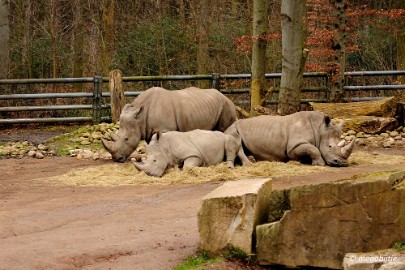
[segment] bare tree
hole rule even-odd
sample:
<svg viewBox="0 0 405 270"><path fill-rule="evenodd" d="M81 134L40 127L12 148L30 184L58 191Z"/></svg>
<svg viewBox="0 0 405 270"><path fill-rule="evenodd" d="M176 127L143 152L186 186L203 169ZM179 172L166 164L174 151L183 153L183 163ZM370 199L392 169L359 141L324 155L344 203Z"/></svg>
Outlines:
<svg viewBox="0 0 405 270"><path fill-rule="evenodd" d="M335 34L332 40L332 48L334 52L334 69L333 67L334 74L332 74L332 88L330 100L338 101L343 97L344 74L346 67L345 39L346 15L347 5L346 0L335 0L331 2L334 4L336 17L336 23L333 24L333 30Z"/></svg>
<svg viewBox="0 0 405 270"><path fill-rule="evenodd" d="M102 16L102 22L101 26L102 30L101 36L102 62L102 71L103 75L109 74L110 65L111 65L113 57L114 45L115 41L114 24L115 2L114 0L101 0Z"/></svg>
<svg viewBox="0 0 405 270"><path fill-rule="evenodd" d="M8 0L0 0L0 78L7 78L8 74L9 60L9 18L8 20L9 12L9 4Z"/></svg>
<svg viewBox="0 0 405 270"><path fill-rule="evenodd" d="M83 77L83 62L84 30L84 23L83 19L84 13L84 0L73 0L73 10L74 10L73 14L72 37L72 51L73 59L72 63L73 67L72 76L75 77ZM77 90L82 91L82 84L77 84Z"/></svg>
<svg viewBox="0 0 405 270"><path fill-rule="evenodd" d="M306 1L282 0L281 11L282 41L282 74L281 78L278 108L278 113L281 115L287 115L298 111L299 109L301 97L301 88L303 72L308 51L303 49L305 34L303 20L306 9Z"/></svg>
<svg viewBox="0 0 405 270"><path fill-rule="evenodd" d="M261 92L266 91L265 71L266 65L266 53L267 41L265 35L267 34L268 26L268 0L253 0L253 36L252 59L251 74L252 72L251 87L250 93L251 97L250 115L256 115L256 109L261 106L264 101L261 97Z"/></svg>
<svg viewBox="0 0 405 270"><path fill-rule="evenodd" d="M192 1L192 8L193 16L195 21L196 33L197 57L197 73L202 74L207 74L208 70L209 56L209 34L210 22L208 18L210 9L210 0L202 0L200 1ZM197 85L201 88L208 88L209 86L208 81L199 81Z"/></svg>
<svg viewBox="0 0 405 270"><path fill-rule="evenodd" d="M405 20L402 20L399 25L399 29L398 29L396 37L397 45L397 69L400 70L405 70ZM405 1L401 0L399 0L396 7L399 9L405 9ZM405 84L405 75L403 75L398 77L399 80L401 84Z"/></svg>

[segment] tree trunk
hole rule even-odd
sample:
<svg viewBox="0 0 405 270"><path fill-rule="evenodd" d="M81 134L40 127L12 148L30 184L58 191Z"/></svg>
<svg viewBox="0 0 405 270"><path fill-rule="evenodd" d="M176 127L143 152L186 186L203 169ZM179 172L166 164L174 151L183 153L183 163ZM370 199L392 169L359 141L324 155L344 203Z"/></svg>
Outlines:
<svg viewBox="0 0 405 270"><path fill-rule="evenodd" d="M197 74L208 74L209 54L209 19L210 0L202 0L197 2L196 6L197 26L196 24L197 30ZM203 88L210 88L210 82L205 80L198 80L198 87Z"/></svg>
<svg viewBox="0 0 405 270"><path fill-rule="evenodd" d="M332 25L335 35L332 40L332 48L334 51L334 64L332 76L331 97L329 98L333 101L337 101L342 100L343 96L344 74L346 65L345 58L345 35L346 19L346 15L347 5L346 0L334 0L335 10L336 14L337 22Z"/></svg>
<svg viewBox="0 0 405 270"><path fill-rule="evenodd" d="M58 37L59 35L57 15L57 4L56 0L48 0L48 6L49 10L48 19L48 23L49 31L51 39L51 48L52 68L52 72L51 77L55 78L59 76L59 64L58 47L59 39Z"/></svg>
<svg viewBox="0 0 405 270"><path fill-rule="evenodd" d="M394 117L396 114L396 110L398 101L395 97L390 97L380 100L359 102L339 103L316 103L310 102L310 104L314 110L323 112L327 114L332 117L357 116L371 116Z"/></svg>
<svg viewBox="0 0 405 270"><path fill-rule="evenodd" d="M125 104L125 98L122 83L122 74L120 70L114 70L110 72L109 77L111 108L112 122L116 124L119 120L121 112Z"/></svg>
<svg viewBox="0 0 405 270"><path fill-rule="evenodd" d="M110 65L112 61L114 46L114 18L115 4L115 0L101 0L102 12L102 38L101 36L102 44L101 42L102 48L102 74L104 75L108 74L110 69Z"/></svg>
<svg viewBox="0 0 405 270"><path fill-rule="evenodd" d="M8 76L9 58L9 18L8 20L9 12L9 4L8 0L0 0L0 78L7 78Z"/></svg>
<svg viewBox="0 0 405 270"><path fill-rule="evenodd" d="M73 61L73 67L72 76L75 78L79 78L84 76L83 69L83 60L84 26L83 18L84 0L75 0L73 8L74 12L73 15L73 34L72 39ZM82 84L75 84L75 88L78 92L82 92Z"/></svg>
<svg viewBox="0 0 405 270"><path fill-rule="evenodd" d="M283 0L281 7L282 46L282 73L280 85L278 112L281 115L287 115L299 111L301 96L301 88L303 73L308 51L303 49L305 34L303 20L306 10L306 1Z"/></svg>
<svg viewBox="0 0 405 270"><path fill-rule="evenodd" d="M252 59L252 65L251 69L252 75L251 81L250 98L251 99L250 114L252 116L256 115L256 109L262 105L261 98L261 92L265 92L266 90L265 70L266 66L266 53L267 41L265 36L268 30L268 0L254 0L253 5L253 36Z"/></svg>
<svg viewBox="0 0 405 270"><path fill-rule="evenodd" d="M397 69L400 70L405 70L405 20L402 19L399 23L399 29L397 29L397 36L396 34L397 42ZM397 8L400 9L405 9L405 1L401 0L397 3ZM405 84L405 75L400 75L402 76L398 76L398 79L401 84Z"/></svg>
<svg viewBox="0 0 405 270"><path fill-rule="evenodd" d="M30 25L32 9L32 5L31 0L27 0L22 4L23 12L24 12L22 24L23 25L22 30L23 31L22 36L22 56L21 54L22 60L21 58L23 69L23 76L26 77L31 78L32 76L31 65L31 50L30 52L31 44L31 32Z"/></svg>

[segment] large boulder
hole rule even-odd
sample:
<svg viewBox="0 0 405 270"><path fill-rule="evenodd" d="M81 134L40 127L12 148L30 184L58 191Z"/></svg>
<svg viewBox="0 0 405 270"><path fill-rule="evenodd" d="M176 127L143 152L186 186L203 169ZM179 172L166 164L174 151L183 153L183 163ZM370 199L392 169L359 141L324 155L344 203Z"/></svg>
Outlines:
<svg viewBox="0 0 405 270"><path fill-rule="evenodd" d="M347 180L315 185L302 186L274 193L277 197L271 203L268 212L270 223L259 225L256 229L257 243L256 250L258 262L263 265L279 264L291 267L304 266L323 267L337 269L341 269L344 255L351 252L366 252L388 248L395 242L399 242L405 239L405 171L383 172L355 177ZM281 206L284 210L283 214L278 213Z"/></svg>
<svg viewBox="0 0 405 270"><path fill-rule="evenodd" d="M254 233L256 225L261 224L267 220L268 213L266 209L269 202L269 196L271 189L271 179L247 179L245 180L233 181L227 182L210 193L203 198L202 205L198 214L198 225L201 242L201 248L211 255L217 255L225 251L230 247L239 249L249 255L252 253L255 241Z"/></svg>

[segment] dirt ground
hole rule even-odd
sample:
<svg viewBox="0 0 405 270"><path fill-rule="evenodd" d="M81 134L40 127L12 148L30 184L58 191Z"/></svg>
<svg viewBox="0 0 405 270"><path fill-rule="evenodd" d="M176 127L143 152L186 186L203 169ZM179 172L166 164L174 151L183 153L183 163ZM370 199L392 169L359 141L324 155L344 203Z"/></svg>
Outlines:
<svg viewBox="0 0 405 270"><path fill-rule="evenodd" d="M89 166L99 166L111 161L78 160L70 157L54 157L42 159L0 159L0 166L0 269L170 269L197 251L199 243L197 224L197 214L202 197L222 183L163 185L135 185L104 187L51 186L46 182L42 182L35 179L53 176L57 176L72 170ZM298 177L274 178L273 187L279 189L305 184L325 182L379 170L405 168L405 164L340 168L330 172ZM386 153L405 155L405 149L380 150ZM222 269L232 269L229 265Z"/></svg>

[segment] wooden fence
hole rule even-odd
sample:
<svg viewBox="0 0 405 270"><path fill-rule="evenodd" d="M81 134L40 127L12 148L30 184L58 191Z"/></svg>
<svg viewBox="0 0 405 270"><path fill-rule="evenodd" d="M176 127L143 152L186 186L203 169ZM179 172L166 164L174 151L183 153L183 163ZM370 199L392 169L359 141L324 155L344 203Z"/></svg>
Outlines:
<svg viewBox="0 0 405 270"><path fill-rule="evenodd" d="M76 78L32 79L8 79L0 80L0 124L31 123L72 122L92 122L96 124L102 121L111 121L111 116L109 112L110 104L110 93L102 91L103 85L109 82L109 78L105 77L95 76L96 77ZM144 76L122 77L122 83L137 82L155 82L160 83L164 81L187 81L210 80L212 86L225 94L245 94L249 93L249 89L245 88L237 89L221 89L224 82L235 80L243 80L250 81L251 74L221 74L215 73L204 75L182 75L160 76ZM358 77L395 76L405 75L405 70L397 71L378 71L346 72L345 75L347 84L343 88L345 92L367 91L404 90L405 84L369 85L350 85L351 78ZM91 85L92 92L43 93L4 94L3 88L18 85L49 85L47 84ZM304 73L304 79L316 79L317 86L303 86L302 92L320 93L324 93L324 97L315 99L307 98L302 100L303 103L312 101L317 102L327 102L330 96L329 83L329 79L326 73L316 72L311 73ZM88 110L90 116L39 117L25 118L14 118L7 117L7 113L12 112L55 111L62 110L67 111ZM36 99L47 100L52 105L28 106L4 106L4 101L17 100L31 100ZM60 98L67 99L73 99L84 98L89 101L85 104L56 105L58 103L52 101ZM385 96L364 96L360 97L353 97L348 101L362 101L382 98ZM124 92L126 97L135 97L146 89L138 89ZM272 80L281 78L281 73L268 73L265 78ZM268 103L275 103L277 99L273 97ZM274 94L277 95L279 89L274 86Z"/></svg>

